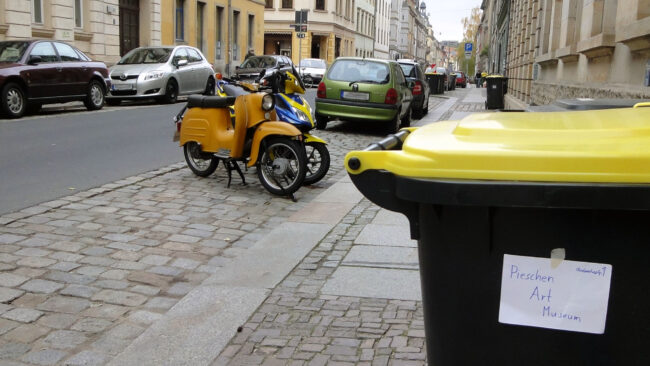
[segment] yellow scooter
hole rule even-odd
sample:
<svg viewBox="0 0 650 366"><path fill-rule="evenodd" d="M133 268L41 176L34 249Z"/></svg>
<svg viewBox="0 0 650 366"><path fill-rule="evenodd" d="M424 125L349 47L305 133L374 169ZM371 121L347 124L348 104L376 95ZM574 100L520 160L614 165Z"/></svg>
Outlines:
<svg viewBox="0 0 650 366"><path fill-rule="evenodd" d="M189 167L196 175L205 177L213 173L217 168L219 161L223 161L228 173L228 186L230 186L233 169L239 174L245 184L245 179L238 163L243 162L247 168L256 166L258 177L262 185L271 193L290 197L295 200L293 195L302 185L306 172L306 158L302 132L287 122L278 121L275 109L275 101L272 95L262 92L253 92L235 97L207 96L193 95L189 97L187 105L175 118L177 130L173 141L178 141L183 148L186 161ZM239 83L245 90L256 91L254 87L245 83ZM234 105L235 119L231 119L229 107Z"/></svg>

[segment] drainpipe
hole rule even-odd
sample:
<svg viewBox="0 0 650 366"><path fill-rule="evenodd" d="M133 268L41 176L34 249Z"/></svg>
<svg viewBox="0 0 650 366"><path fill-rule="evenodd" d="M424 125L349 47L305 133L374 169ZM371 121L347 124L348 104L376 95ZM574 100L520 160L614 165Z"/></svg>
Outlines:
<svg viewBox="0 0 650 366"><path fill-rule="evenodd" d="M226 72L229 78L231 75L230 70L232 59L233 40L232 33L232 15L231 0L228 0L227 7L228 5L227 12L227 17L228 39L228 55L226 67Z"/></svg>

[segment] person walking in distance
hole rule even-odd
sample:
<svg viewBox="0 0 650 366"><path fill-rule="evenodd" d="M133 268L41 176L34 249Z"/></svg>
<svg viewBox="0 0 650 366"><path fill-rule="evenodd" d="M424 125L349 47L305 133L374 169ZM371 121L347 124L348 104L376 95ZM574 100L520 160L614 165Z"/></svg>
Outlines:
<svg viewBox="0 0 650 366"><path fill-rule="evenodd" d="M475 75L475 77L476 87L479 88L481 87L481 72L479 71L477 71Z"/></svg>
<svg viewBox="0 0 650 366"><path fill-rule="evenodd" d="M255 56L254 49L250 48L248 52L245 57L245 60L252 56Z"/></svg>

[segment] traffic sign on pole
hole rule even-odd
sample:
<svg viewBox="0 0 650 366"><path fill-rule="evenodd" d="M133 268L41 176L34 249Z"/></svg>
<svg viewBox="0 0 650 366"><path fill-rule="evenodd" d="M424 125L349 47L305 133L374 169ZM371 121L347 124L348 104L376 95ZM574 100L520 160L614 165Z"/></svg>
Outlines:
<svg viewBox="0 0 650 366"><path fill-rule="evenodd" d="M470 42L466 42L464 45L465 54L466 53L471 53L473 49L473 44Z"/></svg>

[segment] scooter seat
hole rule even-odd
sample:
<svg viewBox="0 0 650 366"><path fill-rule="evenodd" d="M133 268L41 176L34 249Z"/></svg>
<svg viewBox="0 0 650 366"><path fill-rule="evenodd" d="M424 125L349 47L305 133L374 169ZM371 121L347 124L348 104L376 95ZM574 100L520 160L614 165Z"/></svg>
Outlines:
<svg viewBox="0 0 650 366"><path fill-rule="evenodd" d="M191 95L188 97L187 108L226 108L230 106L234 105L236 97L207 96L199 95Z"/></svg>

